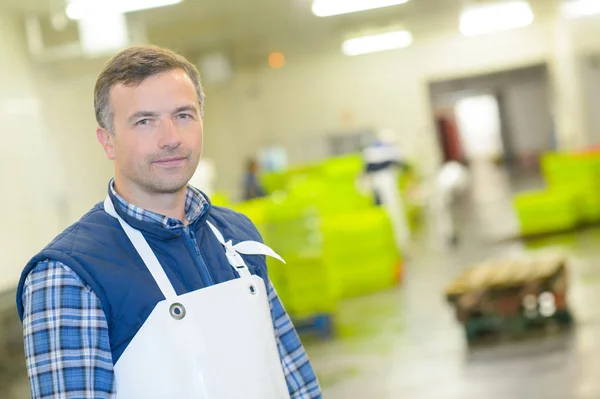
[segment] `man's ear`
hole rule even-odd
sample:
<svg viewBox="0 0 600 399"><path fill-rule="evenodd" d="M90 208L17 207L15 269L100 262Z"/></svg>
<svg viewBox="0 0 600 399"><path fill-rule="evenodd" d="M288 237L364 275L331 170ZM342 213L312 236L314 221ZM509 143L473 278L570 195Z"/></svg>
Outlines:
<svg viewBox="0 0 600 399"><path fill-rule="evenodd" d="M116 154L115 141L114 135L105 129L98 126L96 133L98 142L102 145L108 159L113 160L116 158Z"/></svg>

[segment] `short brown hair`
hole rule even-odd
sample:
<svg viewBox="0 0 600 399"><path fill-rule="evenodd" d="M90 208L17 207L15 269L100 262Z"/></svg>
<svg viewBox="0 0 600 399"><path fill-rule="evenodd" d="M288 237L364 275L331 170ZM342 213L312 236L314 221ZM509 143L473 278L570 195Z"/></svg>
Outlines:
<svg viewBox="0 0 600 399"><path fill-rule="evenodd" d="M201 114L203 110L204 96L200 76L197 68L184 57L166 48L149 45L144 46L134 46L121 51L109 60L97 79L94 94L94 101L95 113L98 124L103 128L113 132L114 128L112 112L110 102L110 91L116 84L137 85L149 77L164 72L176 69L183 69L191 79L196 89Z"/></svg>

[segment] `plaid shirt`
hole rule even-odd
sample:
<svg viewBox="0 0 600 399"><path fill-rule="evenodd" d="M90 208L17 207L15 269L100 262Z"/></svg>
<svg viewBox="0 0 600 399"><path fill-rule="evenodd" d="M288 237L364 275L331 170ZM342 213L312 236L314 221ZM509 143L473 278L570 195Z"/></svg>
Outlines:
<svg viewBox="0 0 600 399"><path fill-rule="evenodd" d="M50 258L37 264L26 279L23 293L24 313L23 328L27 365L33 399L87 399L116 398L117 388L115 382L107 321L98 298L87 284L67 266ZM282 365L292 399L306 399L321 398L320 388L314 372L296 332L273 286L269 284L268 290L272 317ZM119 207L129 215L145 222L159 224L168 229L180 227L182 223L164 216L144 210L128 203L115 193L112 182L110 186ZM191 223L206 211L208 204L200 192L190 186L186 198L186 217Z"/></svg>

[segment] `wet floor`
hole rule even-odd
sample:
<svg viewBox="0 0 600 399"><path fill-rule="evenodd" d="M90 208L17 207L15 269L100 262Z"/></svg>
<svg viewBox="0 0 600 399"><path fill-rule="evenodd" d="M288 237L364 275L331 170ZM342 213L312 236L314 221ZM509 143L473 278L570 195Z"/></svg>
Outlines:
<svg viewBox="0 0 600 399"><path fill-rule="evenodd" d="M311 342L308 346L309 354L319 374L326 399L368 398L389 399L405 398L418 399L534 398L579 399L600 398L600 339L600 228L527 242L504 239L514 235L517 225L510 207L510 195L516 190L540 185L537 180L509 182L505 174L491 168L475 171L475 189L465 212L461 212L461 245L455 252L436 252L424 240L418 241L406 266L404 282L400 288L342 303L339 315L339 337L331 342ZM466 267L483 260L557 251L568 256L570 267L570 304L577 321L576 328L569 334L549 334L536 338L470 350L466 347L461 326L455 321L452 310L443 298L444 286ZM488 181L484 184L478 178Z"/></svg>
<svg viewBox="0 0 600 399"><path fill-rule="evenodd" d="M463 249L452 255L422 254L409 263L403 288L345 302L340 309L338 338L331 342L309 343L309 353L318 372L327 398L428 398L460 399L481 398L600 398L600 380L597 375L600 365L600 264L600 229L547 241L543 250L557 250L570 255L570 301L578 326L569 334L550 334L543 337L471 350L466 347L461 328L443 297L444 286L462 267L487 258L519 253L542 251L535 245L530 247L517 244L511 244Z"/></svg>
<svg viewBox="0 0 600 399"><path fill-rule="evenodd" d="M527 242L505 239L515 235L516 223L509 204L512 192L541 185L538 177L509 180L506 174L489 166L482 166L474 171L474 189L459 213L461 243L455 251L443 252L430 244L431 233L424 231L418 235L405 269L402 287L372 295L348 300L341 304L337 320L337 337L330 341L307 341L307 349L321 381L326 399L368 398L373 399L513 399L583 399L600 398L600 281L600 228ZM570 304L577 321L576 328L569 334L550 334L544 337L471 350L465 346L462 330L443 296L444 287L464 268L480 261L528 253L534 254L550 251L568 255L570 263ZM28 399L27 385L25 380L15 383L14 393L1 393L0 397L7 399Z"/></svg>

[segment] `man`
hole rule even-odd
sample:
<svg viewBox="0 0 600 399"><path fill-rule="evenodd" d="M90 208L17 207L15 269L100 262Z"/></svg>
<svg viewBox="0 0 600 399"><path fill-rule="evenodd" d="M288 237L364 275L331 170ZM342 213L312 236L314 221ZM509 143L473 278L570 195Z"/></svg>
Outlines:
<svg viewBox="0 0 600 399"><path fill-rule="evenodd" d="M399 177L398 170L406 167L395 144L395 133L390 130L382 130L377 135L376 139L363 149L363 158L365 166L365 174L369 180L376 200L377 205L381 205L386 210L391 222L398 250L403 253L407 252L410 241L410 228L405 213L405 209L399 187Z"/></svg>
<svg viewBox="0 0 600 399"><path fill-rule="evenodd" d="M467 168L457 161L450 161L443 164L436 177L429 203L431 215L434 223L435 240L439 245L440 249L445 250L456 247L459 243L459 238L456 224L454 218L453 206L460 195L464 193L468 187L469 183L469 176Z"/></svg>
<svg viewBox="0 0 600 399"><path fill-rule="evenodd" d="M25 348L33 398L204 399L296 399L321 397L317 380L294 328L268 278L264 255L278 256L260 242L261 237L247 217L224 208L213 207L203 193L187 184L197 168L202 148L202 113L204 97L197 69L184 58L166 49L150 46L128 48L111 59L99 76L95 90L95 107L98 124L97 138L115 168L115 178L109 182L108 197L60 235L25 267L19 286L16 303L24 325Z"/></svg>

